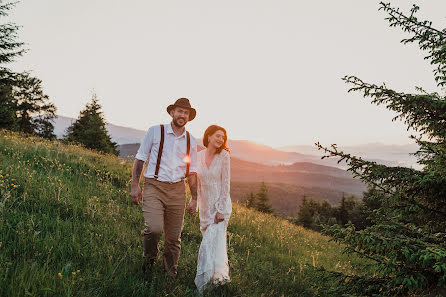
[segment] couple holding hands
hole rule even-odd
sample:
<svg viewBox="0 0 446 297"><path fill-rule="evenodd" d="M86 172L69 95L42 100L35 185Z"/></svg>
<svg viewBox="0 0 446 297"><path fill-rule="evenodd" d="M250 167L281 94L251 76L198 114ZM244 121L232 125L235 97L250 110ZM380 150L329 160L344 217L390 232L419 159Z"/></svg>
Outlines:
<svg viewBox="0 0 446 297"><path fill-rule="evenodd" d="M185 208L191 216L199 209L200 227L203 236L198 256L195 284L201 293L209 284L220 284L230 281L226 241L226 232L232 208L230 196L230 159L227 145L227 134L224 128L214 125L207 128L203 137L204 150L197 153L197 142L184 127L187 123L195 118L196 112L187 98L181 98L166 108L172 119L171 123L150 127L143 139L135 158L132 175L131 197L134 204L142 203L145 228L143 232L143 270L145 277L150 273L158 253L158 243L163 231L165 236L163 259L164 270L172 277L176 278L181 246L181 232L183 227ZM144 176L144 185L142 191L139 184L145 160L148 160ZM192 197L186 208L186 178Z"/></svg>

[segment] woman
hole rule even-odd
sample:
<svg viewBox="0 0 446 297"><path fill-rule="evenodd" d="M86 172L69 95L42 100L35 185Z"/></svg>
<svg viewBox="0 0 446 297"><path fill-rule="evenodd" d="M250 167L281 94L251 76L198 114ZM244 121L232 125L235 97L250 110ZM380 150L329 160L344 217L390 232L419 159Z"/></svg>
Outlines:
<svg viewBox="0 0 446 297"><path fill-rule="evenodd" d="M212 125L206 129L203 139L203 143L206 148L198 153L198 203L200 222L200 229L203 235L198 257L197 270L197 274L195 278L195 283L200 293L210 284L221 284L229 281L229 271L226 240L226 232L230 215L232 211L232 205L230 197L230 159L227 145L227 134L225 129L216 125Z"/></svg>

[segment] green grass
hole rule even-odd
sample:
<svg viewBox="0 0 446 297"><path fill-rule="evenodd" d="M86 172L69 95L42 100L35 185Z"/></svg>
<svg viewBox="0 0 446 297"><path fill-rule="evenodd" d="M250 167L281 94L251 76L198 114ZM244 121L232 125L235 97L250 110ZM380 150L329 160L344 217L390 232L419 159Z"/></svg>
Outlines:
<svg viewBox="0 0 446 297"><path fill-rule="evenodd" d="M0 296L197 296L194 282L197 254L201 239L198 216L186 216L182 239L182 252L179 265L179 277L172 281L162 270L160 259L156 262L152 282L143 283L141 269L143 216L140 208L132 204L129 197L129 185L131 177L131 163L110 155L103 155L72 145L66 145L4 131L0 131ZM279 218L259 213L234 203L233 213L228 228L228 248L231 282L224 286L206 292L204 296L316 296L333 284L324 283L311 266L315 265L350 274L362 273L364 260L342 254L342 248L324 236L291 224Z"/></svg>

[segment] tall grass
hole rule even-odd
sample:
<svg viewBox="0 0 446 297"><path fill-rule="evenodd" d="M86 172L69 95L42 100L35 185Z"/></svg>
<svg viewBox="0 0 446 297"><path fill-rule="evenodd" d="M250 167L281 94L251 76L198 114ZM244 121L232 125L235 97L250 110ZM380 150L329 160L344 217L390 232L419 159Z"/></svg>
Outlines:
<svg viewBox="0 0 446 297"><path fill-rule="evenodd" d="M76 146L47 141L41 139L4 131L0 131L0 296L196 296L194 281L197 255L201 239L198 216L186 216L182 239L182 249L178 279L172 280L163 272L160 259L156 262L152 280L144 284L141 271L143 218L140 207L132 205L129 196L129 184L131 177L131 163L110 155L104 155ZM320 289L332 285L321 281L312 267L321 265L329 269L355 274L361 273L364 261L341 254L343 249L322 235L293 225L279 218L254 211L235 204L228 230L228 248L231 282L224 286L205 292L205 296L309 296L322 295Z"/></svg>

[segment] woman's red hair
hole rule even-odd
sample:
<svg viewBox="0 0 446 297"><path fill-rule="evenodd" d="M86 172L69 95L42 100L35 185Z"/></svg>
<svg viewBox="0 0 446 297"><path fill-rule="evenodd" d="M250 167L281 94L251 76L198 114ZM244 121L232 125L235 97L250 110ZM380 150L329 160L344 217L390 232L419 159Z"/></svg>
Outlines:
<svg viewBox="0 0 446 297"><path fill-rule="evenodd" d="M211 125L205 130L203 138L203 143L205 147L208 147L209 142L208 141L208 137L211 136L218 131L222 131L224 134L224 143L218 148L217 149L217 153L220 153L223 149L229 152L229 148L227 146L227 133L225 129L224 128L217 125Z"/></svg>

